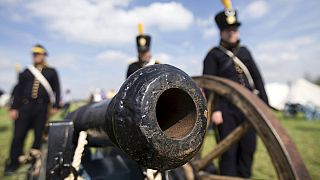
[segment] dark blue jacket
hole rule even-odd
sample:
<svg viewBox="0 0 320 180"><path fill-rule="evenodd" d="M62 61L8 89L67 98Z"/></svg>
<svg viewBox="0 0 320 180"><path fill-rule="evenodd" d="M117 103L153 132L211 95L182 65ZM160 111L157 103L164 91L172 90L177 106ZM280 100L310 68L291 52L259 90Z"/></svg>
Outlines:
<svg viewBox="0 0 320 180"><path fill-rule="evenodd" d="M250 90L253 90L248 81L244 73L240 73L236 70L236 66L232 59L227 55L218 47L215 47L210 50L205 58L203 66L203 74L217 76L225 78L232 80L241 84ZM244 47L237 46L236 48L230 49L246 66L250 73L253 79L256 88L259 92L259 97L268 105L268 100L266 92L264 87L264 83L258 68L255 63L248 49ZM223 101L218 104L217 110L226 104L225 100L221 100Z"/></svg>
<svg viewBox="0 0 320 180"><path fill-rule="evenodd" d="M23 103L33 100L32 96L32 92L34 84L34 77L32 73L27 69L26 69L21 73L19 75L19 79L17 85L16 85L12 94L13 96L13 102L11 108L12 109L19 109ZM54 68L46 67L44 67L41 72L45 78L46 78L55 94L56 98L56 103L52 105L56 108L60 107L59 106L60 98L60 86L57 72ZM47 92L44 87L40 83L39 87L37 91L37 99L40 99L45 102L48 103L50 102L49 96Z"/></svg>

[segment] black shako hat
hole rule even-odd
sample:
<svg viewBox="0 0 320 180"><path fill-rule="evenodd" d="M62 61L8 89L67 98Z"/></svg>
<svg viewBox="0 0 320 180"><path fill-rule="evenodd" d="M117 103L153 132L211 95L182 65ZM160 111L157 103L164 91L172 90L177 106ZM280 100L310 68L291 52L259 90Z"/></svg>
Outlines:
<svg viewBox="0 0 320 180"><path fill-rule="evenodd" d="M217 25L220 30L221 31L230 27L234 26L239 27L241 24L241 22L239 22L237 17L237 13L235 9L227 9L224 11L222 11L218 13L215 17L215 21Z"/></svg>
<svg viewBox="0 0 320 180"><path fill-rule="evenodd" d="M136 38L137 48L138 52L145 52L150 50L151 42L151 36L142 34L143 35L138 35Z"/></svg>

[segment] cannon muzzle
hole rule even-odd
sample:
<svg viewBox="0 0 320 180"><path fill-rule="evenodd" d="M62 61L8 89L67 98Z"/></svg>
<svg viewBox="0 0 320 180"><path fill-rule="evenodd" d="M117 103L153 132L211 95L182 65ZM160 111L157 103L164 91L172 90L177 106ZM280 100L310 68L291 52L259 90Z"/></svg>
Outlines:
<svg viewBox="0 0 320 180"><path fill-rule="evenodd" d="M206 102L200 90L191 78L187 74L175 67L168 65L155 65L141 69L130 76L122 86L117 94L112 100L94 104L81 108L72 114L70 118L74 123L74 128L76 133L83 130L88 130L97 132L97 134L107 134L111 141L140 165L148 168L162 170L172 169L182 165L189 161L199 149L203 141L206 129Z"/></svg>

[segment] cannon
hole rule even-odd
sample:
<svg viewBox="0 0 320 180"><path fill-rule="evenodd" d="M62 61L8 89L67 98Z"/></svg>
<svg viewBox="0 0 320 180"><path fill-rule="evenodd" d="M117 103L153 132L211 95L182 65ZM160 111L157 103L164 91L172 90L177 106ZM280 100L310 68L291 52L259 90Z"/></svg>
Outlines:
<svg viewBox="0 0 320 180"><path fill-rule="evenodd" d="M180 70L168 65L156 65L139 70L126 81L112 100L85 106L77 110L66 117L67 121L51 123L49 132L48 153L46 167L46 179L62 179L72 173L76 176L77 172L71 165L77 140L81 131L85 131L89 134L88 138L88 146L101 147L113 146L121 150L126 165L137 163L132 166L135 171L140 171L140 179L144 178L143 172L148 168L157 170L155 177L158 172L168 179L168 173L176 170L166 171L175 168L182 168L185 175L181 179L242 179L238 177L228 177L217 174L211 174L204 170L213 160L217 158L244 135L251 128L255 129L265 146L275 170L276 178L281 179L311 179L309 174L293 142L285 130L269 108L256 96L240 85L223 78L208 76L199 76L192 79ZM200 149L205 134L207 123L206 117L210 115L219 96L223 96L242 111L246 118L244 122L223 140L218 142L208 154L192 159ZM213 91L206 101L198 87ZM99 170L98 163L90 163L91 168L95 168L95 173ZM121 179L120 176L114 176L108 179ZM122 180L133 176L129 174L126 178L122 176ZM176 176L170 179L180 179ZM121 173L126 172L122 169Z"/></svg>
<svg viewBox="0 0 320 180"><path fill-rule="evenodd" d="M126 80L114 98L110 101L105 101L84 106L73 112L66 117L66 121L51 123L49 127L48 156L47 154L46 173L46 179L63 179L71 173L77 176L75 170L71 165L72 159L80 132L84 131L88 132L88 146L100 147L107 146L110 142L137 163L140 167L153 169L163 171L181 166L189 161L197 152L201 146L205 135L207 122L206 117L206 102L200 90L193 80L184 72L170 65L155 65L155 66L143 68L135 73Z"/></svg>

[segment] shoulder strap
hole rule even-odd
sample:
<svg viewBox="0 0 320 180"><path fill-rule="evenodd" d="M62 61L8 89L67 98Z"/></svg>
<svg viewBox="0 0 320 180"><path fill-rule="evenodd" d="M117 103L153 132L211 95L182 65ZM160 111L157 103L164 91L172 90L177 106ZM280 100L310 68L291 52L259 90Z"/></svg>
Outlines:
<svg viewBox="0 0 320 180"><path fill-rule="evenodd" d="M44 77L42 73L32 65L30 65L29 64L28 69L33 74L35 78L39 80L39 81L43 86L47 92L49 96L50 100L50 102L54 104L56 100L55 101L55 96L51 87L49 83L45 77Z"/></svg>
<svg viewBox="0 0 320 180"><path fill-rule="evenodd" d="M252 88L255 94L258 94L259 93L258 90L257 90L252 77L248 69L244 63L232 52L221 46L219 46L219 49L222 51L232 59L235 64L236 64L242 69L244 73L247 78L251 88Z"/></svg>

